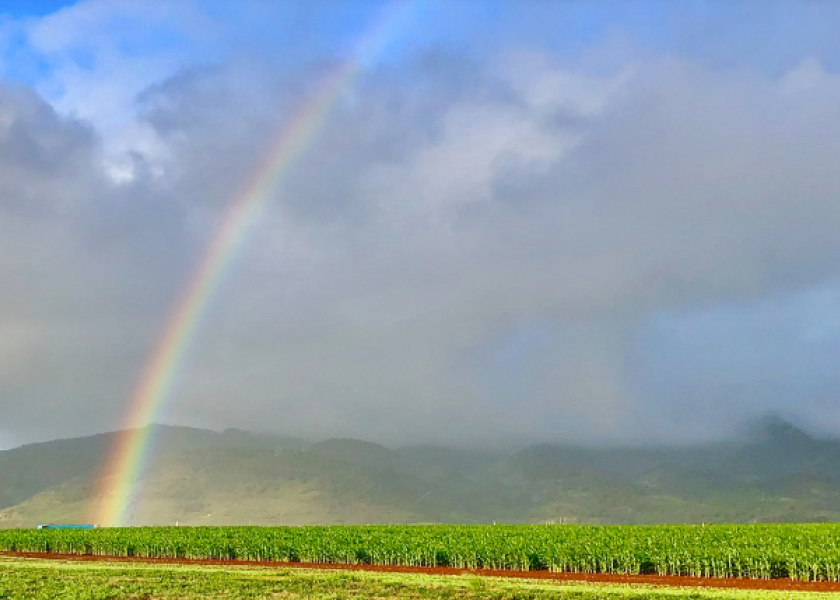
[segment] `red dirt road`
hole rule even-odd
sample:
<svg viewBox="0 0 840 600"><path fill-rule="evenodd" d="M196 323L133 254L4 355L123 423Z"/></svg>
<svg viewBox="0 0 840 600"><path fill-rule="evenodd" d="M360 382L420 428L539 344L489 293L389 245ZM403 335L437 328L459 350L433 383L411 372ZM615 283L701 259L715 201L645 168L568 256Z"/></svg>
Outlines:
<svg viewBox="0 0 840 600"><path fill-rule="evenodd" d="M596 574L541 571L528 571L456 568L452 567L421 567L374 565L361 565L291 562L158 558L120 557L30 552L12 552L0 551L0 556L23 558L71 561L119 562L132 563L261 567L266 568L287 568L320 569L397 573L414 573L432 575L464 575L562 581L579 581L609 584L635 584L679 587L748 589L823 592L840 592L840 582L816 581L809 582L786 579L760 579L643 575Z"/></svg>

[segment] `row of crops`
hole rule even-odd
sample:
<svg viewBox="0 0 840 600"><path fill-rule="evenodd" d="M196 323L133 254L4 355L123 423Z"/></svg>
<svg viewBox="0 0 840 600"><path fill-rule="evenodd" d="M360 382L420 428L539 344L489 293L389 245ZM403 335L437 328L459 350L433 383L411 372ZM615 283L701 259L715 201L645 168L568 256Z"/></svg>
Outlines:
<svg viewBox="0 0 840 600"><path fill-rule="evenodd" d="M115 528L84 530L0 530L0 550L147 557L160 557L429 566L506 569L546 569L575 572L646 573L725 577L788 578L803 580L840 580L840 525L830 524L773 525L550 526L506 525L476 526L445 526L217 527Z"/></svg>

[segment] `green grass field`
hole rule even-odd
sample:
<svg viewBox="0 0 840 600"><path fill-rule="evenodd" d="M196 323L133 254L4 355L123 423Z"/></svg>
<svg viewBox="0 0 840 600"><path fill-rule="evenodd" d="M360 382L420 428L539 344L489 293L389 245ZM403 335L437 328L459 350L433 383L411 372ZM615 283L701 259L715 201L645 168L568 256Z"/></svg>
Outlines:
<svg viewBox="0 0 840 600"><path fill-rule="evenodd" d="M155 566L140 564L87 563L0 558L0 598L7 600L55 599L82 600L118 600L270 598L287 600L304 599L379 599L404 598L433 600L476 599L512 600L569 599L587 600L615 599L770 600L818 598L838 598L839 594L821 593L721 590L538 582L468 576L442 576L292 569L273 569L240 567Z"/></svg>
<svg viewBox="0 0 840 600"><path fill-rule="evenodd" d="M446 566L528 570L533 569L631 574L648 573L702 576L773 578L838 581L840 577L840 524L786 524L782 525L648 526L464 526L444 525L412 526L107 528L88 530L0 530L0 550L106 555L132 557L164 557L423 566Z"/></svg>

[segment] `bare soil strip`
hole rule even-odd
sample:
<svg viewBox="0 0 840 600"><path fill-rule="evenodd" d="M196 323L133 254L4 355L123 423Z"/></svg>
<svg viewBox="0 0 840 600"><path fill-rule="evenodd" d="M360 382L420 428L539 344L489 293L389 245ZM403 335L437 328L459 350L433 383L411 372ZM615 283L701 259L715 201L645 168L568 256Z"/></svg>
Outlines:
<svg viewBox="0 0 840 600"><path fill-rule="evenodd" d="M631 575L596 573L555 572L544 570L530 571L458 568L454 567L421 567L390 565L373 565L264 561L126 557L51 553L41 552L18 552L0 551L0 556L21 558L92 562L112 562L185 565L242 566L277 568L323 569L391 573L411 573L431 575L463 575L563 581L581 581L595 583L707 588L724 588L824 592L840 592L840 582L818 581L799 581L788 579L762 579L740 578L698 577L667 575Z"/></svg>

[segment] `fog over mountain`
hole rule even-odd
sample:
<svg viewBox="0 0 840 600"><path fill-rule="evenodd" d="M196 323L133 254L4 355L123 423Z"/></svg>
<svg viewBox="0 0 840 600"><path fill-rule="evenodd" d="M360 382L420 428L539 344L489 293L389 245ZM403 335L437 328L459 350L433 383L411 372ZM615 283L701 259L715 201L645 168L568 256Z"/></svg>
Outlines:
<svg viewBox="0 0 840 600"><path fill-rule="evenodd" d="M494 2L420 2L341 93L238 247L194 336L157 422L222 430L231 427L307 438L353 437L391 445L422 443L688 443L730 438L763 413L774 412L818 435L840 436L840 106L840 41L828 25L840 19L840 7L830 3L672 2ZM117 429L149 355L230 205L255 174L284 128L387 6L381 2L158 2L82 0L42 9L0 8L0 448Z"/></svg>
<svg viewBox="0 0 840 600"><path fill-rule="evenodd" d="M836 522L840 516L840 439L817 437L776 415L753 421L741 438L692 446L597 447L568 444L539 444L468 449L436 445L402 445L391 447L353 438L310 440L231 429L220 432L201 429L155 425L144 434L154 438L156 452L146 468L140 488L126 508L125 525L289 525L387 523L671 523ZM101 463L115 437L109 434L32 444L0 453L0 528L29 527L46 522L81 522L89 520L102 482L110 478Z"/></svg>

